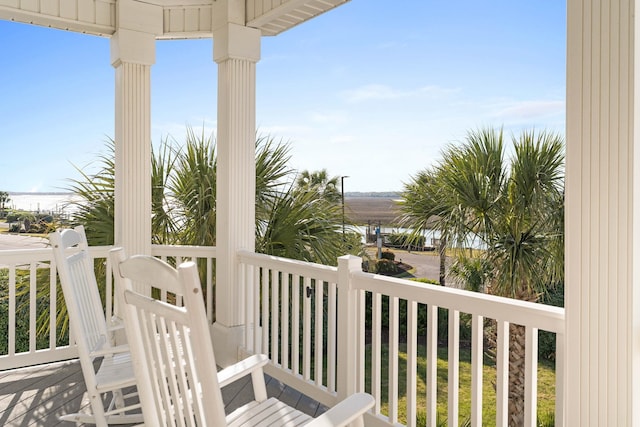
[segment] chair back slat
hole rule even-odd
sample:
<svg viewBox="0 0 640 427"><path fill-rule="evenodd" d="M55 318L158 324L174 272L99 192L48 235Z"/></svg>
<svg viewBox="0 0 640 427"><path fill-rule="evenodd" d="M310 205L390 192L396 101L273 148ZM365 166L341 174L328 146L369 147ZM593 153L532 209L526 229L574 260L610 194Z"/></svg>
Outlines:
<svg viewBox="0 0 640 427"><path fill-rule="evenodd" d="M192 262L183 263L177 270L160 260L146 256L134 256L115 265L121 276L126 328L135 366L140 366L136 373L147 424L177 427L226 425L223 402L217 379L217 371L196 264ZM147 284L183 296L184 307L180 307L134 292L132 282ZM203 396L207 396L207 400L203 402Z"/></svg>
<svg viewBox="0 0 640 427"><path fill-rule="evenodd" d="M72 320L71 325L79 350L88 353L110 346L110 342L107 330L104 310L94 272L93 261L85 244L84 230L81 226L73 230L69 229L51 233L50 240L52 244L65 301ZM69 254L71 250L78 252Z"/></svg>

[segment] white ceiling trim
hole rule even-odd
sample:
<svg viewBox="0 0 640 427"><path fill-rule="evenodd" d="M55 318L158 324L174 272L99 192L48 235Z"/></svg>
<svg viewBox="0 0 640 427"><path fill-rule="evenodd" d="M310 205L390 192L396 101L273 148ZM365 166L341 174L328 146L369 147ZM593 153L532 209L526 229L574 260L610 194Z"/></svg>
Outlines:
<svg viewBox="0 0 640 427"><path fill-rule="evenodd" d="M31 24L53 28L104 36L109 36L115 32L115 1L109 0L0 0L0 19Z"/></svg>

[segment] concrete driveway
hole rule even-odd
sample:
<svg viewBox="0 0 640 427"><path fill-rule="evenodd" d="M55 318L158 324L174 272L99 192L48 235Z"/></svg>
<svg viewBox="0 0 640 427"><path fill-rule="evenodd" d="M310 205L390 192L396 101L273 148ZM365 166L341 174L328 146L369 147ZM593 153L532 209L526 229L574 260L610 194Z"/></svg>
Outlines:
<svg viewBox="0 0 640 427"><path fill-rule="evenodd" d="M6 234L2 233L0 236L0 251L4 250L25 249L31 249L48 247L49 244L48 239L20 234ZM0 252L0 260L2 259L2 255Z"/></svg>

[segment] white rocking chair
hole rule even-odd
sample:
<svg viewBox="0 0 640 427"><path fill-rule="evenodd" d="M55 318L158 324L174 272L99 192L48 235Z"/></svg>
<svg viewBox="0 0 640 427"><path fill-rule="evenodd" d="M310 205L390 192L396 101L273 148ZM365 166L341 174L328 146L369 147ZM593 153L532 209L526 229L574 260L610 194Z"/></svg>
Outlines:
<svg viewBox="0 0 640 427"><path fill-rule="evenodd" d="M374 405L373 397L367 394L354 394L315 419L267 395L262 367L269 361L265 355L254 355L218 373L208 326L198 272L194 262L185 262L175 269L156 258L138 255L124 260L121 250L113 249L110 255L113 261L115 274L120 274L125 286L118 287L123 293L125 327L132 353L146 425L151 426L302 426L317 427L363 425L363 413ZM247 375L251 375L255 399L226 416L220 388ZM178 307L138 294L132 290L132 282L149 284L157 287L153 280L167 281L163 287L179 289L184 298L184 307Z"/></svg>
<svg viewBox="0 0 640 427"><path fill-rule="evenodd" d="M141 406L137 399L134 404L127 406L126 402L137 393L124 395L123 390L136 385L135 378L128 346L113 346L110 339L112 331L108 328L96 280L92 258L89 253L84 228L80 226L73 229L57 230L49 235L66 304L70 320L70 327L77 344L80 363L92 412L68 414L59 418L64 421L95 424L100 427L104 427L113 424L126 424L142 422ZM94 363L98 358L102 358L99 368L95 370Z"/></svg>

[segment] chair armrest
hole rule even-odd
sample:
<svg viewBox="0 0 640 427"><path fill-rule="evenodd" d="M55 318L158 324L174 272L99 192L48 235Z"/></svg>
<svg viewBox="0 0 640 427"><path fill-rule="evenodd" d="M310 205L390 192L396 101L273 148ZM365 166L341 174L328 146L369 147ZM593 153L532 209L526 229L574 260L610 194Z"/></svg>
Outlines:
<svg viewBox="0 0 640 427"><path fill-rule="evenodd" d="M124 345L115 346L111 347L108 347L93 351L90 354L91 357L95 357L106 356L124 353L131 352L128 344Z"/></svg>
<svg viewBox="0 0 640 427"><path fill-rule="evenodd" d="M112 316L110 320L107 324L107 331L109 332L113 332L124 329L125 327L124 322L122 318L116 316Z"/></svg>
<svg viewBox="0 0 640 427"><path fill-rule="evenodd" d="M374 405L375 401L371 395L364 393L357 393L348 397L306 425L309 427L341 427L346 426L360 417Z"/></svg>
<svg viewBox="0 0 640 427"><path fill-rule="evenodd" d="M267 356L263 354L257 354L247 358L218 372L218 380L220 387L227 385L251 373L257 369L260 369L270 361Z"/></svg>

